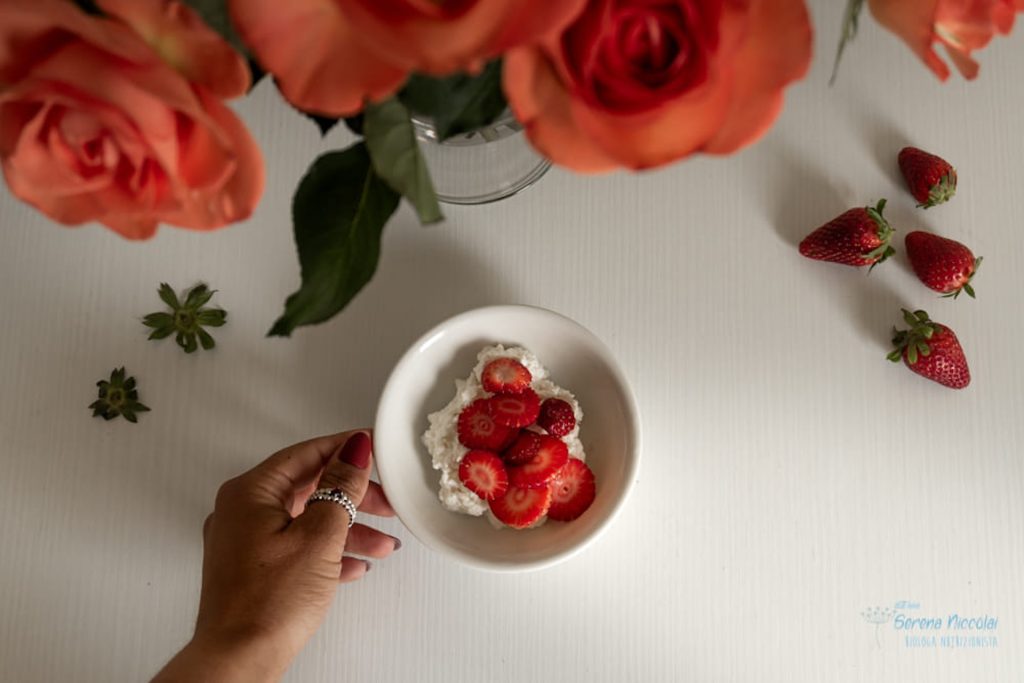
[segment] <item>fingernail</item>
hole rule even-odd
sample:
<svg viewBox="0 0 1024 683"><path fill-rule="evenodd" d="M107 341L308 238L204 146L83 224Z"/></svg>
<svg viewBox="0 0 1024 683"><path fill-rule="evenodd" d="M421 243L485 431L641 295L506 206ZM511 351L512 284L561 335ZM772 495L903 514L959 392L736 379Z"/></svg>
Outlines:
<svg viewBox="0 0 1024 683"><path fill-rule="evenodd" d="M392 537L394 543L394 547L393 550L396 551L400 549L402 547L402 543L400 539L396 537Z"/></svg>
<svg viewBox="0 0 1024 683"><path fill-rule="evenodd" d="M349 438L343 447L339 455L340 460L359 469L366 469L369 464L371 452L371 442L368 436L365 432L357 432Z"/></svg>

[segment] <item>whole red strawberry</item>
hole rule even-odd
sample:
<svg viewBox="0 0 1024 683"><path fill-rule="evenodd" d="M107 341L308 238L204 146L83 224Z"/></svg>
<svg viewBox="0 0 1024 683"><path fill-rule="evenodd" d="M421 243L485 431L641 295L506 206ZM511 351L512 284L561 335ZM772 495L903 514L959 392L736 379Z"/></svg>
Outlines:
<svg viewBox="0 0 1024 683"><path fill-rule="evenodd" d="M887 200L881 199L876 206L851 209L812 232L799 245L800 253L809 258L854 266L877 265L895 253L890 243L893 230L882 214Z"/></svg>
<svg viewBox="0 0 1024 683"><path fill-rule="evenodd" d="M921 281L928 287L949 297L957 298L962 291L974 298L975 292L970 282L982 261L981 257L976 258L968 247L957 241L922 231L915 231L906 235L905 242L908 257L915 272Z"/></svg>
<svg viewBox="0 0 1024 683"><path fill-rule="evenodd" d="M895 348L888 356L889 360L897 363L902 359L905 365L917 374L954 389L962 389L970 384L970 373L964 352L954 332L943 324L932 322L925 311L919 310L912 313L902 308L903 318L910 327L907 331L894 329L893 344Z"/></svg>
<svg viewBox="0 0 1024 683"><path fill-rule="evenodd" d="M955 195L957 184L957 175L955 169L944 159L914 147L906 147L899 152L898 161L902 173L908 184L911 193L918 202L918 206L926 209L945 202Z"/></svg>

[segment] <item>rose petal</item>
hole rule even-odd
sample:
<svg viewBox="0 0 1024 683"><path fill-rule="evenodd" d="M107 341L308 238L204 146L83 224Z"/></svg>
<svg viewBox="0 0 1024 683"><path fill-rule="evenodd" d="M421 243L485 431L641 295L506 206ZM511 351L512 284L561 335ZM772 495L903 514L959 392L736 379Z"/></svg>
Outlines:
<svg viewBox="0 0 1024 683"><path fill-rule="evenodd" d="M569 94L543 50L538 47L522 47L506 52L503 69L503 85L510 107L518 120L523 124L527 136L534 147L553 162L580 172L589 173L605 172L615 169L617 164L582 133L571 116L571 102Z"/></svg>
<svg viewBox="0 0 1024 683"><path fill-rule="evenodd" d="M124 68L112 56L86 43L76 42L68 45L37 66L31 73L32 80L64 84L64 91L75 93L76 99L88 98L130 116L138 130L134 132L123 131L118 137L121 141L132 138L145 140L150 154L156 157L164 168L172 175L178 173L178 154L174 105L190 114L204 116L191 90L170 68L162 64L130 70L131 78L118 77ZM110 75L103 78L95 78L97 73Z"/></svg>
<svg viewBox="0 0 1024 683"><path fill-rule="evenodd" d="M104 13L118 18L133 28L162 58L176 69L189 81L205 87L218 97L228 99L244 95L250 87L250 70L237 51L207 25L195 11L176 0L97 0Z"/></svg>
<svg viewBox="0 0 1024 683"><path fill-rule="evenodd" d="M970 53L986 46L996 33L1007 33L1012 29L1015 12L1024 11L1024 2L1016 0L921 0L914 2L904 0L868 0L870 9L877 21L901 38L941 80L947 80L950 70L934 50L935 41L943 42L953 63L965 78L972 79L977 75L979 66Z"/></svg>
<svg viewBox="0 0 1024 683"><path fill-rule="evenodd" d="M105 51L137 64L147 64L159 60L152 50L133 33L114 21L88 16L68 0L3 0L0 4L0 83L17 83L33 65L77 37L102 47Z"/></svg>
<svg viewBox="0 0 1024 683"><path fill-rule="evenodd" d="M406 69L435 74L444 74L461 70L473 70L481 61L497 55L522 43L558 34L586 5L586 0L481 0L459 3L455 11L439 13L425 9L415 12L406 11L402 17L397 17L393 12L382 10L380 0L341 0L337 4L360 35L366 35L366 45L380 57Z"/></svg>
<svg viewBox="0 0 1024 683"><path fill-rule="evenodd" d="M231 14L242 37L253 50L260 64L274 75L283 94L294 105L305 111L345 117L358 112L366 100L381 100L396 91L406 77L406 71L373 56L334 0L229 0Z"/></svg>
<svg viewBox="0 0 1024 683"><path fill-rule="evenodd" d="M703 151L715 154L730 154L760 138L770 127L777 117L783 106L783 87L806 76L812 56L813 37L810 18L803 2L777 2L766 0L754 0L749 7L744 36L728 66L732 71L732 87L731 100L723 122L715 134L703 147Z"/></svg>
<svg viewBox="0 0 1024 683"><path fill-rule="evenodd" d="M232 152L230 167L232 172L219 182L207 186L193 187L181 197L181 207L176 211L165 216L163 220L181 227L200 230L206 230L246 219L251 215L263 192L265 181L264 165L258 146L237 116L218 100L203 94L203 104L221 131L230 141L229 148ZM200 144L192 144L183 149L184 165L205 163L199 159L189 159L191 155L203 156L205 152Z"/></svg>

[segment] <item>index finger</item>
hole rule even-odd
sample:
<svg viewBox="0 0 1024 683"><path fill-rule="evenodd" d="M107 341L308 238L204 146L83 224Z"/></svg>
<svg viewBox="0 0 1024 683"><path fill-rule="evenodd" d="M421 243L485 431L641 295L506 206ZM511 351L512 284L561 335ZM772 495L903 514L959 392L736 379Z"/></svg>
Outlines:
<svg viewBox="0 0 1024 683"><path fill-rule="evenodd" d="M357 431L371 432L367 429L343 431L335 434L318 437L287 447L275 453L242 475L241 479L251 481L255 480L270 489L285 508L289 507L294 493L317 478L332 455Z"/></svg>
<svg viewBox="0 0 1024 683"><path fill-rule="evenodd" d="M356 429L313 438L287 447L275 453L250 470L249 473L276 472L294 479L310 475L324 466L331 455L346 442L351 435L358 431L372 433L371 429Z"/></svg>

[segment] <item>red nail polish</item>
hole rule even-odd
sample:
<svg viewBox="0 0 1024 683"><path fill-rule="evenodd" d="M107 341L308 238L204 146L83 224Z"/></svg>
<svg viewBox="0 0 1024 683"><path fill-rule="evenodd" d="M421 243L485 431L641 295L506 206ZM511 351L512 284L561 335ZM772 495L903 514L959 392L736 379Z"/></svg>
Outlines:
<svg viewBox="0 0 1024 683"><path fill-rule="evenodd" d="M364 469L368 467L370 461L371 451L371 440L365 432L357 432L350 437L344 445L339 455L340 460L359 469Z"/></svg>

